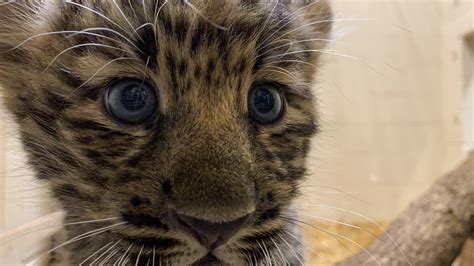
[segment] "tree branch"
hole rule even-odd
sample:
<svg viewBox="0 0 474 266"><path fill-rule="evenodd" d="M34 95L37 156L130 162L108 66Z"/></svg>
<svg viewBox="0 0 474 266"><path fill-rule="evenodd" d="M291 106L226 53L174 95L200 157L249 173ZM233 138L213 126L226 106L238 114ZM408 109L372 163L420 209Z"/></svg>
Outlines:
<svg viewBox="0 0 474 266"><path fill-rule="evenodd" d="M395 219L385 234L376 239L367 249L377 261L377 263L363 251L339 263L338 266L359 265L375 265L379 264L386 265L451 265L458 255L467 239L474 234L474 151L463 163L450 173L442 177L426 192ZM398 243L398 247L390 238L388 234ZM408 260L403 256L401 250Z"/></svg>

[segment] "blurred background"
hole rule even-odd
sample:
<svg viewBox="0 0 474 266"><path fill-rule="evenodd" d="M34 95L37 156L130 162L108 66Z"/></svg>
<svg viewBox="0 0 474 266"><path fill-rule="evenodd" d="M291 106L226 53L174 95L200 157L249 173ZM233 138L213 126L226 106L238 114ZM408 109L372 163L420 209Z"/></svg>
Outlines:
<svg viewBox="0 0 474 266"><path fill-rule="evenodd" d="M376 221L385 226L405 207L431 185L435 179L450 170L463 159L467 151L474 146L474 0L332 0L336 16L335 41L330 49L345 56L325 55L324 64L320 71L319 82L315 89L317 93L323 132L314 141L309 161L310 177L302 187L303 195L296 205L304 214L299 218L352 238L363 246L373 237L349 228L340 223L351 223L380 232ZM41 189L43 185L35 181L24 163L25 159L16 139L15 127L8 120L8 116L2 109L0 128L0 250L0 258L13 258L2 262L28 262L38 249L37 239L43 238L52 230L33 230L39 226L57 224L58 216ZM348 243L349 248L341 248L335 237L306 227L306 239L317 252L308 252L308 265L326 265L358 249L354 244ZM29 230L35 233L24 234Z"/></svg>

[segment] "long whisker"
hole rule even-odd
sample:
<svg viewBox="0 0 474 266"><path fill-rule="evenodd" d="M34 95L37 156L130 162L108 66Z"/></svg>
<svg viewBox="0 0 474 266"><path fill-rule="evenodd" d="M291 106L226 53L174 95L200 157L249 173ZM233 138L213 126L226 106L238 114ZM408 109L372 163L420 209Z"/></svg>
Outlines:
<svg viewBox="0 0 474 266"><path fill-rule="evenodd" d="M336 220L323 217L311 215L299 214L301 216L317 219L330 222L348 227L364 231L368 233L374 237L377 237L377 234L365 228L351 224L339 221Z"/></svg>
<svg viewBox="0 0 474 266"><path fill-rule="evenodd" d="M81 31L77 32L79 34L83 32L96 31L107 31L112 33L122 38L129 43L136 49L142 53L143 55L144 53L135 43L125 36L119 32L109 28L101 27L94 27L96 28L91 28L85 29ZM109 37L104 36L104 37L109 38ZM73 35L75 35L74 33Z"/></svg>
<svg viewBox="0 0 474 266"><path fill-rule="evenodd" d="M106 265L108 261L112 259L115 255L116 254L118 253L121 248L119 247L117 247L114 251L109 254L99 265Z"/></svg>
<svg viewBox="0 0 474 266"><path fill-rule="evenodd" d="M283 57L289 55L302 53L315 52L324 54L335 55L339 56L356 60L361 60L357 57L348 55L328 50L320 49L307 49L309 50L305 50L293 51L281 54L273 55L266 58L266 59L270 59L279 57Z"/></svg>
<svg viewBox="0 0 474 266"><path fill-rule="evenodd" d="M304 266L304 264L300 258L301 257L299 256L304 257L301 253L299 255L297 252L280 234L279 233L278 236L286 245L290 250L291 251L294 253L295 257L301 265L302 266Z"/></svg>
<svg viewBox="0 0 474 266"><path fill-rule="evenodd" d="M112 2L118 10L119 12L128 24L132 30L134 30L134 26L132 25L130 21L120 7L117 3L116 0L112 0Z"/></svg>
<svg viewBox="0 0 474 266"><path fill-rule="evenodd" d="M71 47L64 50L55 57L48 65L45 69L44 71L46 71L60 56L69 51L75 49L82 47L93 46L107 48L121 51L127 53L127 51L123 49L108 45L96 43L85 43L83 44L79 44Z"/></svg>
<svg viewBox="0 0 474 266"><path fill-rule="evenodd" d="M286 258L283 254L283 253L277 244L272 237L271 239L270 237L271 242L272 241L276 248L281 258L282 263L285 263L285 265L290 265L290 264Z"/></svg>
<svg viewBox="0 0 474 266"><path fill-rule="evenodd" d="M300 63L302 64L311 66L316 68L317 66L314 64L300 60L278 60L276 61L272 61L273 64L284 63L288 62L289 63Z"/></svg>
<svg viewBox="0 0 474 266"><path fill-rule="evenodd" d="M157 8L159 1L156 1L155 8L155 12L154 12L155 14L154 23L155 33L156 31L157 25L157 21L160 13L162 9L168 2L168 0L166 0L159 8L158 10Z"/></svg>
<svg viewBox="0 0 474 266"><path fill-rule="evenodd" d="M122 58L118 58L111 60L98 69L91 77L79 86L76 89L76 90L81 88L91 81L94 78L103 70L111 64L112 64L115 62L123 60L137 60L137 61L139 60L135 58L125 57L120 57Z"/></svg>
<svg viewBox="0 0 474 266"><path fill-rule="evenodd" d="M136 20L137 22L138 18L137 14L131 2L131 0L128 0L128 3Z"/></svg>
<svg viewBox="0 0 474 266"><path fill-rule="evenodd" d="M80 263L79 266L81 266L90 259L96 255L101 251L103 250L113 243L115 241L112 241L110 242L102 247L102 248L99 249L92 254Z"/></svg>
<svg viewBox="0 0 474 266"><path fill-rule="evenodd" d="M148 13L146 7L145 0L142 0L142 3L143 13L145 17L146 21L149 21Z"/></svg>
<svg viewBox="0 0 474 266"><path fill-rule="evenodd" d="M144 248L144 245L142 245L142 246L137 257L135 264L135 266L138 266L139 264L140 259L142 252Z"/></svg>
<svg viewBox="0 0 474 266"><path fill-rule="evenodd" d="M314 38L312 39L307 39L298 41L294 41L288 40L291 42L289 43L288 43L274 47L270 49L266 49L264 53L259 54L256 58L258 58L273 51L286 46L290 46L290 47L295 44L309 42L319 41L328 42L335 42L335 40L330 39L318 38ZM273 42L268 44L261 48L263 49L272 44L273 44ZM289 39L285 39L283 40L287 40Z"/></svg>
<svg viewBox="0 0 474 266"><path fill-rule="evenodd" d="M368 249L363 246L352 239L348 237L335 233L318 226L311 224L295 219L286 217L284 219L306 225L318 230L324 232L337 238L341 238L346 240L352 243L364 251L376 264L380 266L380 264L376 258L372 255Z"/></svg>
<svg viewBox="0 0 474 266"><path fill-rule="evenodd" d="M312 3L302 7L289 14L289 15L281 19L276 25L272 26L269 30L271 30L275 27L279 25L281 22L285 21L288 17L294 16L294 17L288 21L286 23L276 30L261 42L264 44L266 44L266 42L283 28L290 23L302 15L304 15L304 13L302 12L301 11L313 5L318 3L320 1L316 1ZM299 12L301 12L301 13L295 16L294 15L298 13Z"/></svg>
<svg viewBox="0 0 474 266"><path fill-rule="evenodd" d="M260 35L267 25L271 19L279 3L279 0L276 0L274 5L271 11L267 17L261 29L262 29L259 34Z"/></svg>
<svg viewBox="0 0 474 266"><path fill-rule="evenodd" d="M37 34L26 39L17 45L12 48L5 51L0 52L1 53L7 53L19 48L20 47L31 40L39 37L51 35L66 34L72 33L76 33L79 31L52 31L54 32L49 32Z"/></svg>
<svg viewBox="0 0 474 266"><path fill-rule="evenodd" d="M121 240L118 241L114 244L111 246L104 252L98 257L93 261L91 262L91 266L92 265L100 259L106 254L110 251L117 245L119 244Z"/></svg>
<svg viewBox="0 0 474 266"><path fill-rule="evenodd" d="M130 250L134 245L132 242L123 255L119 258L118 262L117 263L116 261L117 265L121 265L122 263L125 259L127 255Z"/></svg>
<svg viewBox="0 0 474 266"><path fill-rule="evenodd" d="M302 242L299 237L295 236L294 234L289 231L285 231L285 235L286 234L292 238L302 246L305 247L304 249L319 258L323 259L326 263L327 264L329 264L329 259L321 254L318 254L313 250L309 248L307 248L306 247L305 243ZM349 251L350 250L341 240L336 238L336 241L347 250ZM301 256L303 259L304 257L304 256L301 252L297 251ZM328 244L327 246L326 244L325 246L329 248Z"/></svg>
<svg viewBox="0 0 474 266"><path fill-rule="evenodd" d="M263 247L257 239L257 244L258 244L260 249L264 256L268 264L271 265L271 262L269 254L266 253L266 249L263 248Z"/></svg>
<svg viewBox="0 0 474 266"><path fill-rule="evenodd" d="M111 218L99 219L95 220L83 221L67 223L63 224L65 226L75 225L79 224L94 223L109 221L114 220L120 219L117 217L113 217Z"/></svg>
<svg viewBox="0 0 474 266"><path fill-rule="evenodd" d="M105 19L114 25L121 29L125 32L127 31L123 28L123 27L118 24L101 13L91 8L78 3L74 2L70 0L69 0L64 1L68 4L72 4L85 9Z"/></svg>
<svg viewBox="0 0 474 266"><path fill-rule="evenodd" d="M324 23L334 22L349 21L367 21L370 19L323 19L325 20L320 20L308 23L301 26L295 28L291 30L286 32L278 37L276 40L277 40L284 37L293 32L298 31L306 27Z"/></svg>
<svg viewBox="0 0 474 266"><path fill-rule="evenodd" d="M300 190L302 188L320 188L333 190L349 197L353 199L361 202L365 204L369 204L368 202L361 199L355 196L348 192L343 191L343 190L327 186L317 185L302 185L304 186L299 186Z"/></svg>
<svg viewBox="0 0 474 266"><path fill-rule="evenodd" d="M355 215L369 221L383 231L383 234L387 236L394 244L404 258L409 264L410 265L412 265L410 261L407 257L406 255L400 247L398 243L393 237L392 235L387 232L383 226L374 220L369 217L356 212L337 207L322 204L319 204L315 205L308 206L309 207L319 207L337 210ZM306 206L297 206L300 207L306 207Z"/></svg>
<svg viewBox="0 0 474 266"><path fill-rule="evenodd" d="M196 7L189 1L191 0L184 0L184 3L190 7L192 9L201 17L206 21L215 27L225 31L227 31L230 29L227 27L225 27L218 24L212 21L207 17Z"/></svg>
<svg viewBox="0 0 474 266"><path fill-rule="evenodd" d="M296 82L300 82L299 81L292 73L287 70L280 67L274 66L268 66L267 69L262 70L265 72L266 71L273 72L271 71L282 74L288 77Z"/></svg>
<svg viewBox="0 0 474 266"><path fill-rule="evenodd" d="M120 223L119 223L104 227L87 232L77 236L53 248L45 252L44 254L40 255L40 256L37 262L40 262L45 256L54 251L60 248L78 241L106 232L112 229L112 228L128 223L126 222L122 222Z"/></svg>

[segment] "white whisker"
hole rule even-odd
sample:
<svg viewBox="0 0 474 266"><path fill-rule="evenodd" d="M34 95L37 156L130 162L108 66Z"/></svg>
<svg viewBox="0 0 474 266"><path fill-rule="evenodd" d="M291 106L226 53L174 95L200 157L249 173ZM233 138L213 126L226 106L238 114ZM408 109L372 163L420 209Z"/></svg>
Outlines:
<svg viewBox="0 0 474 266"><path fill-rule="evenodd" d="M93 261L91 262L91 266L92 265L100 259L106 254L114 248L120 241L117 241L116 243L111 246L106 250L98 257Z"/></svg>
<svg viewBox="0 0 474 266"><path fill-rule="evenodd" d="M109 221L114 220L120 219L117 217L111 217L113 218L97 219L98 220L83 221L77 222L65 223L64 226L75 225L80 224L93 223Z"/></svg>
<svg viewBox="0 0 474 266"><path fill-rule="evenodd" d="M330 39L318 38L314 38L312 39L308 39L296 41L293 41L288 39L278 40L277 42L284 41L282 40L287 40L291 43L288 43L265 50L265 52L258 55L256 58L258 58L275 50L286 46L290 46L287 50L291 49L292 45L300 43L309 42L319 41L328 42L335 42L335 40ZM275 43L275 42L273 42L268 44L261 48L263 49Z"/></svg>
<svg viewBox="0 0 474 266"><path fill-rule="evenodd" d="M76 89L76 90L81 88L91 81L94 78L103 70L107 67L115 62L123 60L137 60L137 61L139 60L135 58L123 57L122 58L118 58L111 60L98 69L91 77L79 86Z"/></svg>
<svg viewBox="0 0 474 266"><path fill-rule="evenodd" d="M300 258L300 255L302 259L304 256L300 253L295 250L295 248L294 248L289 244L287 240L285 240L279 233L278 235L279 237L286 245L295 256L295 257L301 265L302 266L304 266L304 264Z"/></svg>
<svg viewBox="0 0 474 266"><path fill-rule="evenodd" d="M123 255L119 258L118 262L117 263L116 261L117 265L121 265L122 263L125 259L127 255L130 250L134 245L132 242Z"/></svg>
<svg viewBox="0 0 474 266"><path fill-rule="evenodd" d="M272 237L271 239L270 237L271 242L272 241L276 248L280 256L281 260L281 262L285 264L286 265L290 265L290 264L277 244Z"/></svg>
<svg viewBox="0 0 474 266"><path fill-rule="evenodd" d="M303 28L310 26L316 25L318 24L334 22L347 21L366 21L369 19L323 19L325 20L320 20L308 23L301 26L295 28L291 30L286 32L278 37L277 39L279 39L289 34L302 29Z"/></svg>
<svg viewBox="0 0 474 266"><path fill-rule="evenodd" d="M92 254L80 263L79 266L81 266L90 259L96 255L101 251L106 248L114 242L115 241L112 241L110 242L102 247L102 248L99 249Z"/></svg>
<svg viewBox="0 0 474 266"><path fill-rule="evenodd" d="M64 1L68 4L72 4L85 9L105 19L114 25L121 29L125 32L127 31L123 28L123 27L118 24L101 13L91 8L75 2L73 2L70 0L69 0Z"/></svg>
<svg viewBox="0 0 474 266"><path fill-rule="evenodd" d="M134 27L129 20L125 14L117 3L116 0L112 0L112 2L118 10L119 12L128 24L133 31Z"/></svg>
<svg viewBox="0 0 474 266"><path fill-rule="evenodd" d="M324 54L335 55L339 56L356 60L361 60L357 57L348 55L328 50L320 49L307 49L309 50L305 50L293 51L282 54L274 55L268 57L265 59L270 59L279 57L283 57L289 55L303 53L315 52Z"/></svg>
<svg viewBox="0 0 474 266"><path fill-rule="evenodd" d="M115 227L125 224L126 224L126 222L122 222L120 223L119 223L104 227L87 232L79 235L47 251L41 255L39 257L37 262L39 263L45 256L54 251L60 248L78 241L97 235L101 234L110 230Z"/></svg>
<svg viewBox="0 0 474 266"><path fill-rule="evenodd" d="M318 1L313 2L305 6L303 6L297 9L283 18L276 24L269 28L270 31L288 18L294 16L294 17L286 23L281 27L272 33L269 37L265 39L262 43L264 43L281 29L285 26L293 21L300 16L305 14L304 13L300 11L302 11L307 8L315 4L318 4L320 2ZM296 16L293 15L297 14L297 13L300 13Z"/></svg>
<svg viewBox="0 0 474 266"><path fill-rule="evenodd" d="M273 64L282 63L288 62L289 63L300 63L302 64L311 66L316 68L317 66L314 64L300 60L278 60L276 61L272 61Z"/></svg>
<svg viewBox="0 0 474 266"><path fill-rule="evenodd" d="M144 247L144 245L142 245L142 246L137 257L135 264L135 266L138 266L139 264L140 259L142 251L143 251Z"/></svg>
<svg viewBox="0 0 474 266"><path fill-rule="evenodd" d="M287 70L280 67L274 66L268 66L267 68L262 71L266 72L264 71L273 72L271 71L282 74L288 77L296 82L300 82L299 81L292 73Z"/></svg>
<svg viewBox="0 0 474 266"><path fill-rule="evenodd" d="M108 45L101 44L95 43L86 43L82 44L79 44L71 47L64 50L55 57L48 65L44 71L46 71L60 56L69 51L75 49L82 47L92 46L99 47L107 48L116 50L121 51L127 53L127 51L123 49L115 47Z"/></svg>
<svg viewBox="0 0 474 266"><path fill-rule="evenodd" d="M189 1L191 0L183 0L185 4L189 6L192 9L200 16L206 21L215 27L228 32L229 28L222 26L212 21L207 17L198 9Z"/></svg>
<svg viewBox="0 0 474 266"><path fill-rule="evenodd" d="M112 259L118 252L121 248L119 247L117 248L102 261L99 265L106 265L108 261Z"/></svg>
<svg viewBox="0 0 474 266"><path fill-rule="evenodd" d="M141 49L137 47L135 43L133 42L128 38L119 32L109 28L101 27L98 27L94 28L89 28L78 32L78 34L83 32L96 31L107 31L113 33L118 36L122 38L132 45L132 46L143 54L144 53ZM104 37L106 37L105 35ZM108 36L107 38L109 38Z"/></svg>
<svg viewBox="0 0 474 266"><path fill-rule="evenodd" d="M156 32L157 22L158 18L160 13L162 9L168 2L168 0L167 0L159 7L158 11L157 8L159 1L156 1L155 7L155 11L154 14L155 12L154 25L155 30Z"/></svg>
<svg viewBox="0 0 474 266"><path fill-rule="evenodd" d="M364 231L368 233L374 237L377 237L377 234L373 233L373 232L362 227L339 221L323 217L310 215L300 214L300 216L317 219L330 222L352 228Z"/></svg>
<svg viewBox="0 0 474 266"><path fill-rule="evenodd" d="M311 227L320 231L324 232L337 238L341 238L346 240L352 243L365 252L376 264L380 266L380 264L376 258L372 255L368 249L363 246L352 239L348 237L330 231L318 226L308 223L294 219L290 218L285 218L291 221L297 222Z"/></svg>
<svg viewBox="0 0 474 266"><path fill-rule="evenodd" d="M374 220L369 217L356 212L337 207L333 206L326 205L320 204L316 204L318 205L312 205L307 207L319 207L332 209L337 210L355 215L362 218L367 220L378 227L378 228L382 230L384 235L386 235L394 244L404 258L409 264L410 265L412 265L410 261L407 257L406 255L400 247L398 243L393 237L392 235L387 232L383 226ZM297 206L300 207L306 207L304 206Z"/></svg>

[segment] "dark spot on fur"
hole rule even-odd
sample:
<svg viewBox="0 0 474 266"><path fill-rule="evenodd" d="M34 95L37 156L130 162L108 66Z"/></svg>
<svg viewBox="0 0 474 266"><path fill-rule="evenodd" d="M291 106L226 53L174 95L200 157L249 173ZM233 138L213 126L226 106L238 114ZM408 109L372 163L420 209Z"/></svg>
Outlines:
<svg viewBox="0 0 474 266"><path fill-rule="evenodd" d="M195 31L192 38L191 39L191 51L195 54L197 54L197 52L201 44L202 37L202 33L198 30L195 30Z"/></svg>
<svg viewBox="0 0 474 266"><path fill-rule="evenodd" d="M61 113L66 109L70 107L72 103L65 97L48 91L46 89L45 93L45 97L48 107L50 108L59 114L60 113Z"/></svg>
<svg viewBox="0 0 474 266"><path fill-rule="evenodd" d="M121 184L126 183L134 181L141 179L141 177L134 174L130 172L127 171L123 173L118 175L118 178Z"/></svg>
<svg viewBox="0 0 474 266"><path fill-rule="evenodd" d="M188 27L187 20L185 19L180 17L176 17L175 33L176 35L177 40L179 43L183 43L185 41L186 35L188 31L189 25Z"/></svg>
<svg viewBox="0 0 474 266"><path fill-rule="evenodd" d="M163 192L165 195L169 195L172 191L172 189L170 181L166 181L162 184L162 188Z"/></svg>
<svg viewBox="0 0 474 266"><path fill-rule="evenodd" d="M163 238L145 237L131 237L123 236L123 239L131 243L135 243L138 246L144 246L144 248L153 250L154 247L159 247L159 250L162 250L171 249L176 246L180 244L180 241L174 239L162 237ZM173 255L179 256L180 253L182 256L182 253L173 252Z"/></svg>
<svg viewBox="0 0 474 266"><path fill-rule="evenodd" d="M271 209L267 210L266 210L260 215L255 223L256 225L260 225L270 220L272 220L278 217L280 213L281 209L280 205L275 207Z"/></svg>
<svg viewBox="0 0 474 266"><path fill-rule="evenodd" d="M269 202L273 202L275 200L274 195L272 192L268 192L267 195L267 201Z"/></svg>
<svg viewBox="0 0 474 266"><path fill-rule="evenodd" d="M75 137L75 139L79 144L88 145L92 143L94 139L90 136L79 136Z"/></svg>
<svg viewBox="0 0 474 266"><path fill-rule="evenodd" d="M152 69L156 69L157 65L157 60L158 48L156 40L156 36L152 25L146 25L137 31L138 36L136 39L136 45L138 48L137 55L143 60L144 64L148 64L148 67Z"/></svg>
<svg viewBox="0 0 474 266"><path fill-rule="evenodd" d="M139 227L152 227L160 229L169 230L168 226L162 223L160 219L147 214L140 214L122 213L121 215L123 220L127 222L132 225Z"/></svg>
<svg viewBox="0 0 474 266"><path fill-rule="evenodd" d="M141 199L138 195L136 195L132 197L130 201L130 204L135 207L139 207L143 203Z"/></svg>

